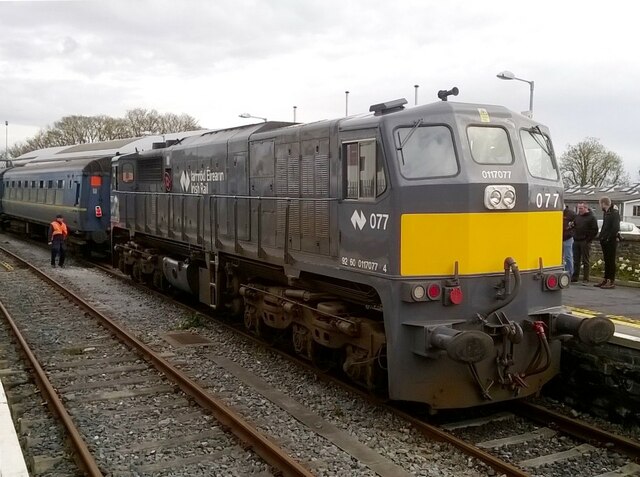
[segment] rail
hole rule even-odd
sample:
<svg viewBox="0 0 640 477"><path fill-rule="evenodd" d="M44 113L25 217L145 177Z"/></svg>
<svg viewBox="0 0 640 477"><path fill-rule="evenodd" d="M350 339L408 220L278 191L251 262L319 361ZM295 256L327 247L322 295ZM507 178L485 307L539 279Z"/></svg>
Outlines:
<svg viewBox="0 0 640 477"><path fill-rule="evenodd" d="M184 392L189 395L205 409L212 413L220 423L229 428L240 440L248 445L261 457L285 476L297 476L312 477L312 473L290 457L288 454L227 406L224 402L214 397L184 374L125 329L86 302L72 291L59 283L39 269L5 248L0 247L1 251L28 267L41 278L98 320L102 325L153 365ZM102 476L96 464L95 468L97 472L89 475ZM63 406L62 411L66 413ZM71 418L67 419L72 423Z"/></svg>
<svg viewBox="0 0 640 477"><path fill-rule="evenodd" d="M92 454L88 449L87 445L66 409L60 398L34 354L25 340L9 312L0 301L0 311L8 324L12 332L34 371L36 382L40 391L63 425L71 442L76 454L78 463L88 476L95 477L103 476ZM7 250L0 249L4 252Z"/></svg>

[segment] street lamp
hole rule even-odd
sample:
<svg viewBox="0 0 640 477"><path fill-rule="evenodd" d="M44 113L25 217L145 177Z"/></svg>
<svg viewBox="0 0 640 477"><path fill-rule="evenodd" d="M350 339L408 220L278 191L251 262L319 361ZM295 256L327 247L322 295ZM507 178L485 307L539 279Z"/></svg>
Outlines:
<svg viewBox="0 0 640 477"><path fill-rule="evenodd" d="M415 93L415 104L417 107L418 103L418 91L419 85L415 84L417 85L414 85Z"/></svg>
<svg viewBox="0 0 640 477"><path fill-rule="evenodd" d="M5 120L5 127L6 131L5 138L5 158L8 162L9 157L8 154L8 120Z"/></svg>
<svg viewBox="0 0 640 477"><path fill-rule="evenodd" d="M244 118L251 118L263 120L265 122L267 122L267 118L254 116L248 113L243 113L239 115L239 117Z"/></svg>
<svg viewBox="0 0 640 477"><path fill-rule="evenodd" d="M511 71L504 70L498 74L497 73L497 77L504 80L516 80L524 82L529 83L530 89L529 107L528 116L531 117L533 116L533 101L534 85L534 81L532 81L516 77Z"/></svg>
<svg viewBox="0 0 640 477"><path fill-rule="evenodd" d="M348 115L348 104L349 90L345 91L345 117L349 116Z"/></svg>

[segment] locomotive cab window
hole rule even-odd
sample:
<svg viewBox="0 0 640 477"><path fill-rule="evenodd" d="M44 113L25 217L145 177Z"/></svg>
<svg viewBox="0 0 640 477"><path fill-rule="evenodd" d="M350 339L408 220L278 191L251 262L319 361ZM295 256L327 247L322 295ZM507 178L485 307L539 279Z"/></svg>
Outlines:
<svg viewBox="0 0 640 477"><path fill-rule="evenodd" d="M382 194L386 189L386 178L382 162L378 157L376 140L368 140L344 144L347 167L346 174L347 178L347 189L346 198L352 199L365 198L374 198Z"/></svg>
<svg viewBox="0 0 640 477"><path fill-rule="evenodd" d="M451 130L445 126L420 126L420 121L413 126L397 128L394 135L396 148L401 172L404 177L409 179L430 178L452 176L458 174L458 164L456 159Z"/></svg>
<svg viewBox="0 0 640 477"><path fill-rule="evenodd" d="M520 131L520 135L523 147L528 170L530 174L534 177L545 179L557 180L559 176L558 170L553 151L549 137L545 135L537 127L530 129L524 129Z"/></svg>
<svg viewBox="0 0 640 477"><path fill-rule="evenodd" d="M121 167L122 178L122 182L127 183L133 182L134 178L134 169L133 164L129 163L124 163Z"/></svg>
<svg viewBox="0 0 640 477"><path fill-rule="evenodd" d="M508 136L506 130L499 127L481 126L470 126L467 130L468 138L472 157L475 162L479 164L513 164L513 155Z"/></svg>

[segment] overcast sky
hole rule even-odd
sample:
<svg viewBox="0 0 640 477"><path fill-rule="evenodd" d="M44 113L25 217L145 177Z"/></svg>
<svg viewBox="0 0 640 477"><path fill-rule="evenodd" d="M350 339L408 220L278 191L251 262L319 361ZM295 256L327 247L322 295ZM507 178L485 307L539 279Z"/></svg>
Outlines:
<svg viewBox="0 0 640 477"><path fill-rule="evenodd" d="M292 120L295 104L299 123L334 118L345 115L345 90L349 90L349 114L363 113L374 103L402 97L414 103L414 83L419 85L418 100L421 104L437 101L436 91L456 86L461 90L455 101L500 104L520 112L528 109L529 91L528 83L498 80L495 74L508 69L521 78L535 81L534 117L550 127L558 155L587 137L597 137L603 145L621 156L632 180L640 181L640 136L634 112L640 111L640 25L629 1L555 1L399 0L292 0L138 1L0 2L0 145L5 146L4 121L9 121L9 146L28 137L67 114L122 116L128 109L139 107L193 115L205 128L222 128L250 122L237 116L244 112L274 120Z"/></svg>

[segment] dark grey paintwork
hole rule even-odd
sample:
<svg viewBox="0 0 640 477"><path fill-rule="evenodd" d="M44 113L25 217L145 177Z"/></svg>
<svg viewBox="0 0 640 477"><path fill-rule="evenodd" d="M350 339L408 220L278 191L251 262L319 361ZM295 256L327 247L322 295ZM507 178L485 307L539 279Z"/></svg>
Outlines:
<svg viewBox="0 0 640 477"><path fill-rule="evenodd" d="M478 329L473 318L496 307L496 287L502 278L500 274L460 277L465 299L459 306L443 306L441 302L410 303L401 299L405 285L421 277L403 278L399 275L400 219L402 213L486 212L482 194L487 184L512 184L520 198L513 212L533 211L537 192L563 194L561 181L534 178L527 170L519 135L520 129L538 126L548 136L548 129L529 119L498 106L441 102L385 114L339 119L301 125L266 123L218 131L185 139L179 146L121 157L115 166L141 166L145 160L156 160L172 178L171 194L164 189L161 179L118 185L113 226L183 243L184 247L229 255L281 267L288 276L296 277L304 273L369 285L376 290L383 310L388 349L389 390L391 398L427 402L436 407L448 407L483 402L465 366L442 357L424 355L424 337L435 324L457 325L460 329ZM446 125L452 132L459 169L456 176L430 179L405 179L400 172L393 136L396 127L411 127L420 119L423 125ZM344 190L345 174L341 148L345 142L375 138L379 156L384 158L387 190L375 199L346 199ZM468 125L483 126L479 107L491 117L491 124L505 128L515 160L511 165L482 166L471 159L466 133ZM531 273L526 273L519 296L503 310L508 318L520 324L538 310L560 306L560 292L543 292L541 282ZM559 342L552 342L553 363L547 371L533 378L522 394L533 393L557 371L560 348ZM527 332L516 357L520 364L532 358L538 343L534 333ZM477 365L482 380L495 374L492 358ZM482 178L485 170L509 171L509 179ZM496 400L513 398L512 390L492 389ZM367 223L360 227L354 217L366 217ZM389 216L383 228L377 215ZM562 200L550 209L561 211Z"/></svg>

